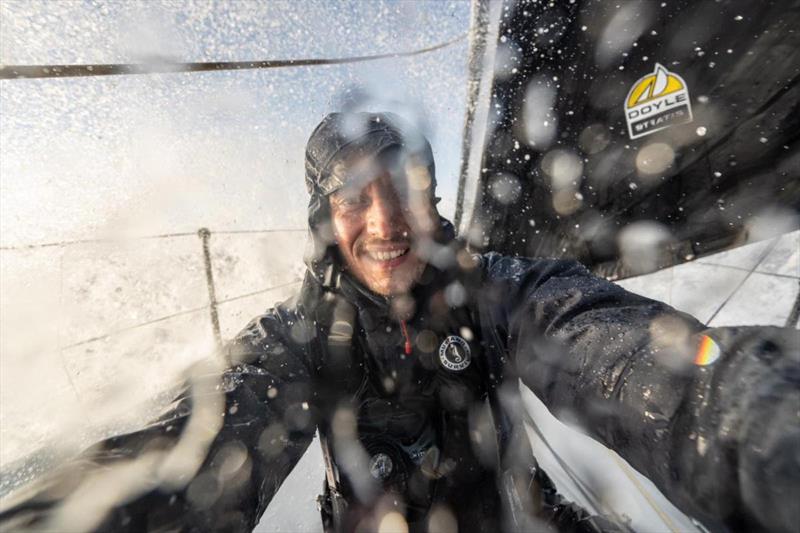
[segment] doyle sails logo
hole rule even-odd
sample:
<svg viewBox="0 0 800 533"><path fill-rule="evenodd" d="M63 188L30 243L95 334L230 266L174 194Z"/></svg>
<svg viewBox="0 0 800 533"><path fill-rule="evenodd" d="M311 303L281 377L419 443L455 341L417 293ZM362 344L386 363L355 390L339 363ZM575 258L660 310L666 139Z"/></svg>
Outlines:
<svg viewBox="0 0 800 533"><path fill-rule="evenodd" d="M661 65L656 63L654 72L638 80L630 90L625 102L625 114L630 138L635 139L675 125L687 123L693 121L688 89L684 80L678 75L669 71Z"/></svg>

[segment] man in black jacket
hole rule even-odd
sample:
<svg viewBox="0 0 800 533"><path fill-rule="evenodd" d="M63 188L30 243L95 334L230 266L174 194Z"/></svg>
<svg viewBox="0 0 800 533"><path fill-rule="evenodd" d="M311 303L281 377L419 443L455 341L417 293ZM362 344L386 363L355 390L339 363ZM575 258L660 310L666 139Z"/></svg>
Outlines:
<svg viewBox="0 0 800 533"><path fill-rule="evenodd" d="M800 520L796 504L800 482L800 367L796 332L774 328L706 328L696 320L661 303L638 296L594 276L576 262L470 254L454 237L452 226L436 212L434 159L427 139L392 113L333 114L325 118L312 134L306 149L306 183L310 194L308 270L300 295L254 319L225 349L230 365L219 384L185 393L161 419L141 431L109 439L91 449L48 484L2 514L8 525L63 525L81 514L90 500L77 497L86 483L105 486L96 474L138 465L137 473L123 478L128 488L98 505L82 529L116 530L250 531L318 431L326 463L325 492L318 500L326 530L372 531L388 527L441 531L455 525L459 531L542 530L594 531L614 527L561 501L529 453L511 398L520 379L554 412L569 410L596 439L613 449L654 482L680 508L715 529L792 531Z"/></svg>

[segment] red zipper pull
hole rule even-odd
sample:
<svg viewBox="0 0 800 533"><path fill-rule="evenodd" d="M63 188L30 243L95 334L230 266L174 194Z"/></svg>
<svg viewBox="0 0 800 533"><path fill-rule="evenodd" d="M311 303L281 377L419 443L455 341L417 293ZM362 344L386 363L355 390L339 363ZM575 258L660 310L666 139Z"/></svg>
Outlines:
<svg viewBox="0 0 800 533"><path fill-rule="evenodd" d="M401 320L400 323L402 332L405 339L405 343L404 347L405 355L410 356L412 353L412 346L411 341L408 334L407 326L405 320Z"/></svg>

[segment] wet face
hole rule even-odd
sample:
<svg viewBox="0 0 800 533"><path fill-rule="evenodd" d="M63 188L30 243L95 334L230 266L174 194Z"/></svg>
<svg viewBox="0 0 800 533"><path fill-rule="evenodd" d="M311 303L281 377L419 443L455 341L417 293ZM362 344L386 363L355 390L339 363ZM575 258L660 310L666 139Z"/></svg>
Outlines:
<svg viewBox="0 0 800 533"><path fill-rule="evenodd" d="M419 242L431 232L433 209L426 197L427 208L411 210L406 193L398 193L388 171L378 171L373 179L362 181L362 186L347 186L331 195L330 200L334 233L340 254L346 265L347 270L373 292L387 297L407 293L419 279L425 267L425 263L419 255L418 248Z"/></svg>

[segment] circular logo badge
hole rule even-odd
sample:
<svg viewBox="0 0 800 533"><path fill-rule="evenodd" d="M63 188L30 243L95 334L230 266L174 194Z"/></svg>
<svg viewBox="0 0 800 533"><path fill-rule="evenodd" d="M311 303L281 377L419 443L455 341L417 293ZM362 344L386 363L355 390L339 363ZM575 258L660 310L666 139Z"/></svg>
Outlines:
<svg viewBox="0 0 800 533"><path fill-rule="evenodd" d="M439 356L441 364L446 368L453 371L460 371L465 369L471 364L471 354L469 346L466 340L459 336L452 335L447 337L442 343L439 348Z"/></svg>
<svg viewBox="0 0 800 533"><path fill-rule="evenodd" d="M378 480L385 480L391 475L393 468L393 462L389 455L381 452L373 456L370 461L369 469L372 477Z"/></svg>

